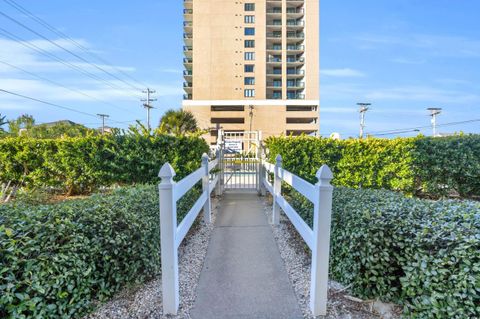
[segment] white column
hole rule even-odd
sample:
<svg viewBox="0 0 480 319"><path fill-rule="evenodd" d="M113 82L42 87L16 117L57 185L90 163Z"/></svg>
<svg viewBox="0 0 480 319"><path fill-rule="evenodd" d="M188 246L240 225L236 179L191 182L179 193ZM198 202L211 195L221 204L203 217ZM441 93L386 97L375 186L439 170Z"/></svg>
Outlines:
<svg viewBox="0 0 480 319"><path fill-rule="evenodd" d="M322 315L326 315L327 307L328 277L330 244L330 230L331 224L332 202L333 188L330 182L333 177L333 174L327 165L323 165L316 173L318 181L315 185L317 195L317 200L314 204L314 216L313 227L314 241L312 251L311 278L310 297L310 307L311 311L314 316Z"/></svg>
<svg viewBox="0 0 480 319"><path fill-rule="evenodd" d="M204 169L204 175L202 178L202 185L203 193L206 194L207 198L204 205L203 209L204 219L205 223L211 223L211 201L209 189L209 167L208 169L209 163L209 158L208 156L205 152L202 156L202 166Z"/></svg>
<svg viewBox="0 0 480 319"><path fill-rule="evenodd" d="M273 226L279 224L279 218L280 208L278 204L277 203L277 197L281 195L281 186L280 169L282 166L282 159L281 155L277 155L276 159L276 163L274 169L274 176L273 193L274 191L273 198L272 222Z"/></svg>
<svg viewBox="0 0 480 319"><path fill-rule="evenodd" d="M221 169L221 149L219 148L217 148L216 152L216 156L217 162L218 164L216 168L215 168L217 172L216 173L218 177L216 186L215 187L215 192L216 196L221 196L222 193L221 188L221 179L222 173L220 169Z"/></svg>
<svg viewBox="0 0 480 319"><path fill-rule="evenodd" d="M175 182L172 180L176 173L170 164L166 163L161 168L159 174L161 181L159 185L160 221L161 254L162 282L163 310L164 314L171 314L176 315L178 310L179 302L178 264L178 254L175 242L177 223L176 202L174 196L174 192Z"/></svg>

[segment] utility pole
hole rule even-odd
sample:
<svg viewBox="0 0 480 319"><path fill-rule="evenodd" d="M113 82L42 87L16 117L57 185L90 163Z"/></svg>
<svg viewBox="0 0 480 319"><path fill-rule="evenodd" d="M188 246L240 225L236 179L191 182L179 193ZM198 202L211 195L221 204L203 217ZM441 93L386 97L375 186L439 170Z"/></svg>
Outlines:
<svg viewBox="0 0 480 319"><path fill-rule="evenodd" d="M432 107L431 108L427 108L428 111L430 111L431 121L433 133L433 137L435 137L437 136L436 125L437 127L436 119L437 115L441 114L442 108L438 108Z"/></svg>
<svg viewBox="0 0 480 319"><path fill-rule="evenodd" d="M102 118L102 135L104 135L105 131L105 118L109 118L109 115L105 114L98 114L96 115Z"/></svg>
<svg viewBox="0 0 480 319"><path fill-rule="evenodd" d="M150 111L153 107L151 104L151 102L156 101L158 100L156 99L151 98L151 94L156 93L156 91L149 88L147 88L147 89L142 92L148 95L147 96L147 97L148 98L140 100L143 102L147 102L143 104L143 106L146 110L147 108L147 126L149 132L150 130Z"/></svg>
<svg viewBox="0 0 480 319"><path fill-rule="evenodd" d="M361 108L359 109L360 115L360 132L359 136L361 140L364 136L365 120L365 113L370 109L371 103L357 103L357 105Z"/></svg>

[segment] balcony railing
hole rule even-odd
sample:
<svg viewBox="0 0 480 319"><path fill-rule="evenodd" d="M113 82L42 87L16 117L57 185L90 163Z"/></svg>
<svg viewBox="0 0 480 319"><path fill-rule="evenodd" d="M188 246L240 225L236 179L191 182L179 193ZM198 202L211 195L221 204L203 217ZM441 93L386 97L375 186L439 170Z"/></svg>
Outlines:
<svg viewBox="0 0 480 319"><path fill-rule="evenodd" d="M184 94L183 97L184 100L191 100L192 98L192 94Z"/></svg>
<svg viewBox="0 0 480 319"><path fill-rule="evenodd" d="M184 33L183 36L184 39L192 39L193 37L192 33Z"/></svg>
<svg viewBox="0 0 480 319"><path fill-rule="evenodd" d="M287 88L303 88L305 87L305 83L303 82L299 82L291 83L287 82Z"/></svg>
<svg viewBox="0 0 480 319"><path fill-rule="evenodd" d="M304 9L302 8L287 8L286 12L288 13L286 14L302 14L304 13Z"/></svg>
<svg viewBox="0 0 480 319"><path fill-rule="evenodd" d="M193 63L193 59L191 58L185 58L184 57L183 62L187 64Z"/></svg>
<svg viewBox="0 0 480 319"><path fill-rule="evenodd" d="M290 38L296 39L294 38L299 39L303 39L305 38L305 34L303 33L287 33L287 38L292 39Z"/></svg>
<svg viewBox="0 0 480 319"><path fill-rule="evenodd" d="M193 9L184 9L183 12L185 14L193 14Z"/></svg>
<svg viewBox="0 0 480 319"><path fill-rule="evenodd" d="M267 62L274 63L281 63L282 61L281 57L268 57L267 60Z"/></svg>
<svg viewBox="0 0 480 319"><path fill-rule="evenodd" d="M290 75L304 75L305 73L305 71L303 70L288 70L287 68L287 76Z"/></svg>
<svg viewBox="0 0 480 319"><path fill-rule="evenodd" d="M282 76L282 70L267 70L267 76L276 76L278 77Z"/></svg>
<svg viewBox="0 0 480 319"><path fill-rule="evenodd" d="M192 76L193 74L194 73L190 70L184 70L183 73L183 75L188 76Z"/></svg>
<svg viewBox="0 0 480 319"><path fill-rule="evenodd" d="M282 22L280 21L268 21L266 25L269 26L282 26Z"/></svg>
<svg viewBox="0 0 480 319"><path fill-rule="evenodd" d="M280 33L267 33L266 36L268 38L281 38L282 36L282 34Z"/></svg>
<svg viewBox="0 0 480 319"><path fill-rule="evenodd" d="M306 25L304 23L304 21L287 21L287 26L302 26Z"/></svg>
<svg viewBox="0 0 480 319"><path fill-rule="evenodd" d="M303 51L305 48L305 46L303 45L287 45L287 50L294 51Z"/></svg>
<svg viewBox="0 0 480 319"><path fill-rule="evenodd" d="M281 8L274 8L272 9L267 9L266 12L268 14L281 14L282 12Z"/></svg>
<svg viewBox="0 0 480 319"><path fill-rule="evenodd" d="M183 24L184 27L191 27L193 26L193 22L191 21L184 21Z"/></svg>
<svg viewBox="0 0 480 319"><path fill-rule="evenodd" d="M282 95L280 94L274 94L270 95L267 95L267 99L282 99Z"/></svg>
<svg viewBox="0 0 480 319"><path fill-rule="evenodd" d="M194 85L190 82L184 82L183 85L184 88L192 88L193 86Z"/></svg>
<svg viewBox="0 0 480 319"><path fill-rule="evenodd" d="M271 50L278 51L282 50L282 47L280 46L267 46L267 50Z"/></svg>
<svg viewBox="0 0 480 319"><path fill-rule="evenodd" d="M281 88L282 86L282 82L278 81L271 81L267 82L267 87L272 87Z"/></svg>
<svg viewBox="0 0 480 319"><path fill-rule="evenodd" d="M302 63L306 60L302 57L298 57L300 58L294 57L287 57L287 63Z"/></svg>
<svg viewBox="0 0 480 319"><path fill-rule="evenodd" d="M184 46L183 49L185 51L192 51L193 49L193 47L191 46Z"/></svg>
<svg viewBox="0 0 480 319"><path fill-rule="evenodd" d="M305 99L305 95L303 94L288 94L287 92L287 99L293 100L296 99Z"/></svg>

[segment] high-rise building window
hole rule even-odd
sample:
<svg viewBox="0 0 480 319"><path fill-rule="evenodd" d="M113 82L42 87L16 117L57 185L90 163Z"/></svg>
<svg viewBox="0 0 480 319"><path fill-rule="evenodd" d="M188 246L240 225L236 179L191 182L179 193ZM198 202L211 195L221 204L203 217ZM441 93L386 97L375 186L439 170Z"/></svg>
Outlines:
<svg viewBox="0 0 480 319"><path fill-rule="evenodd" d="M245 30L244 34L247 35L255 35L255 28L247 28L243 29Z"/></svg>
<svg viewBox="0 0 480 319"><path fill-rule="evenodd" d="M248 73L254 72L254 65L252 65L248 64L244 66L245 72Z"/></svg>
<svg viewBox="0 0 480 319"><path fill-rule="evenodd" d="M255 46L255 40L245 40L245 48L254 48Z"/></svg>
<svg viewBox="0 0 480 319"><path fill-rule="evenodd" d="M253 52L245 52L245 60L249 61L254 60L255 60L255 53Z"/></svg>
<svg viewBox="0 0 480 319"><path fill-rule="evenodd" d="M253 3L245 3L245 11L255 11L255 4Z"/></svg>
<svg viewBox="0 0 480 319"><path fill-rule="evenodd" d="M251 24L249 23L255 23L255 16L251 15L245 15L245 23Z"/></svg>
<svg viewBox="0 0 480 319"><path fill-rule="evenodd" d="M253 89L247 89L245 90L244 91L244 96L247 97L255 97L255 90Z"/></svg>
<svg viewBox="0 0 480 319"><path fill-rule="evenodd" d="M255 85L255 78L253 77L246 77L244 78L245 82L245 85Z"/></svg>

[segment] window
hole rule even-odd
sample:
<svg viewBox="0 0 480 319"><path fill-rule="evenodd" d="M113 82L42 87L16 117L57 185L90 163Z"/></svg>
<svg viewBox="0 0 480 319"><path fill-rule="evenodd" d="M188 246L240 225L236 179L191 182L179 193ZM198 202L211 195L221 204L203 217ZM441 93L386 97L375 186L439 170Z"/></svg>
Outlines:
<svg viewBox="0 0 480 319"><path fill-rule="evenodd" d="M247 89L245 90L244 91L244 96L247 97L255 97L255 90L253 89Z"/></svg>
<svg viewBox="0 0 480 319"><path fill-rule="evenodd" d="M254 72L254 65L251 65L249 64L244 66L245 72L249 73Z"/></svg>
<svg viewBox="0 0 480 319"><path fill-rule="evenodd" d="M245 3L245 7L244 5L245 11L255 11L255 4L253 3Z"/></svg>
<svg viewBox="0 0 480 319"><path fill-rule="evenodd" d="M245 85L255 85L255 78L253 77L246 77L244 78L245 82Z"/></svg>
<svg viewBox="0 0 480 319"><path fill-rule="evenodd" d="M254 48L255 46L255 40L245 40L245 48Z"/></svg>
<svg viewBox="0 0 480 319"><path fill-rule="evenodd" d="M253 52L245 52L245 60L255 60L255 53Z"/></svg>
<svg viewBox="0 0 480 319"><path fill-rule="evenodd" d="M255 16L251 15L245 15L245 23L255 23Z"/></svg>
<svg viewBox="0 0 480 319"><path fill-rule="evenodd" d="M245 28L244 31L245 29L245 33L243 34L248 35L253 35L251 36L255 35L255 28Z"/></svg>

